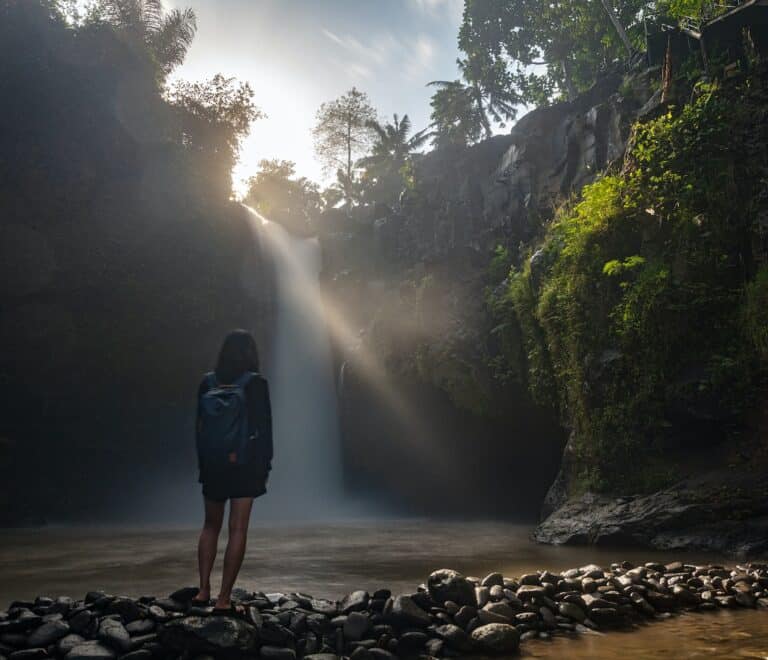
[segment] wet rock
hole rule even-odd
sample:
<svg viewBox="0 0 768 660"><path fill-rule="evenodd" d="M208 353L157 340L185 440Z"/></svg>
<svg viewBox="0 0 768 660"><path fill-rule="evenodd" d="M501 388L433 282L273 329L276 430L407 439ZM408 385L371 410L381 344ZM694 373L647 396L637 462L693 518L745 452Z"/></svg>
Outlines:
<svg viewBox="0 0 768 660"><path fill-rule="evenodd" d="M26 643L31 647L46 647L57 642L61 638L68 634L70 630L69 624L60 621L50 621L35 629L29 636Z"/></svg>
<svg viewBox="0 0 768 660"><path fill-rule="evenodd" d="M114 619L103 619L99 625L97 634L97 638L105 644L110 647L121 653L126 653L131 650L132 644L130 635L121 622Z"/></svg>
<svg viewBox="0 0 768 660"><path fill-rule="evenodd" d="M132 621L125 626L127 632L131 635L141 635L149 633L153 631L155 627L155 622L151 619L139 619Z"/></svg>
<svg viewBox="0 0 768 660"><path fill-rule="evenodd" d="M347 617L343 625L343 631L346 639L356 641L363 639L365 635L371 627L370 619L368 615L363 613L352 611Z"/></svg>
<svg viewBox="0 0 768 660"><path fill-rule="evenodd" d="M471 635L471 639L482 649L489 653L496 654L503 654L515 652L519 646L520 636L516 628L512 625L500 623L492 623L476 628Z"/></svg>
<svg viewBox="0 0 768 660"><path fill-rule="evenodd" d="M434 632L440 639L445 641L450 647L460 651L467 651L471 646L471 641L469 635L461 628L456 625L449 624L436 627Z"/></svg>
<svg viewBox="0 0 768 660"><path fill-rule="evenodd" d="M363 590L359 590L351 593L343 598L339 605L339 610L344 614L348 614L353 611L361 611L366 609L370 598L368 592Z"/></svg>
<svg viewBox="0 0 768 660"><path fill-rule="evenodd" d="M391 604L390 616L397 625L405 626L428 627L431 623L431 619L428 613L422 609L414 602L413 598L407 595L401 595L394 598Z"/></svg>
<svg viewBox="0 0 768 660"><path fill-rule="evenodd" d="M561 615L574 620L582 624L586 618L586 614L584 610L576 604L567 601L559 603L558 610Z"/></svg>
<svg viewBox="0 0 768 660"><path fill-rule="evenodd" d="M144 614L138 604L131 599L122 597L118 597L111 601L105 609L105 614L118 614L124 623L128 623L141 617Z"/></svg>
<svg viewBox="0 0 768 660"><path fill-rule="evenodd" d="M474 585L462 575L454 570L446 569L442 569L433 572L428 579L427 586L429 594L437 603L443 604L447 601L452 601L460 605L476 606L476 602Z"/></svg>
<svg viewBox="0 0 768 660"><path fill-rule="evenodd" d="M176 651L189 651L197 653L234 652L247 652L255 647L259 639L259 634L254 626L239 619L218 616L206 617L191 616L178 619L168 622L161 631L159 638L162 644Z"/></svg>
<svg viewBox="0 0 768 660"><path fill-rule="evenodd" d="M10 660L40 660L50 657L45 648L30 648L12 652L9 657Z"/></svg>
<svg viewBox="0 0 768 660"><path fill-rule="evenodd" d="M80 635L74 633L70 633L59 640L57 644L57 650L60 655L66 655L70 650L86 641L85 638Z"/></svg>
<svg viewBox="0 0 768 660"><path fill-rule="evenodd" d="M466 629L467 626L470 621L477 616L477 609L472 606L462 606L454 617L454 622L459 626Z"/></svg>
<svg viewBox="0 0 768 660"><path fill-rule="evenodd" d="M273 646L262 646L260 649L260 657L266 660L296 660L296 654L293 649Z"/></svg>
<svg viewBox="0 0 768 660"><path fill-rule="evenodd" d="M112 660L118 656L112 649L100 642L95 641L88 641L73 648L67 655L67 660Z"/></svg>
<svg viewBox="0 0 768 660"><path fill-rule="evenodd" d="M503 587L504 585L504 578L502 574L497 572L487 575L481 582L482 586L490 588L497 585Z"/></svg>

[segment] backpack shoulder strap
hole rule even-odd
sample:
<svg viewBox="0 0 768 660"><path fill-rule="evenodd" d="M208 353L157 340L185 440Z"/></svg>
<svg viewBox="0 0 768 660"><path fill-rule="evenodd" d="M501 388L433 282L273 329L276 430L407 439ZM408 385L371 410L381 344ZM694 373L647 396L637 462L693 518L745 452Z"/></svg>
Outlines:
<svg viewBox="0 0 768 660"><path fill-rule="evenodd" d="M218 382L216 377L215 372L212 371L206 374L206 379L208 386L212 389L218 386Z"/></svg>
<svg viewBox="0 0 768 660"><path fill-rule="evenodd" d="M254 372L246 371L235 381L235 385L240 388L246 387L248 383L252 380L255 375Z"/></svg>

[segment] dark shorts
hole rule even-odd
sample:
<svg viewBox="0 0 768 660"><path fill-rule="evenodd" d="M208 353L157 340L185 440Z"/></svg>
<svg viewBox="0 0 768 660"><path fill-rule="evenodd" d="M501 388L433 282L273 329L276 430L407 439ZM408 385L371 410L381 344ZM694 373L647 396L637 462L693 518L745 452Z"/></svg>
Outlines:
<svg viewBox="0 0 768 660"><path fill-rule="evenodd" d="M227 465L214 468L209 468L202 470L198 481L202 483L202 491L205 498L216 501L224 501L231 498L251 497L256 498L266 493L266 485L270 471L262 465L251 464L243 465Z"/></svg>

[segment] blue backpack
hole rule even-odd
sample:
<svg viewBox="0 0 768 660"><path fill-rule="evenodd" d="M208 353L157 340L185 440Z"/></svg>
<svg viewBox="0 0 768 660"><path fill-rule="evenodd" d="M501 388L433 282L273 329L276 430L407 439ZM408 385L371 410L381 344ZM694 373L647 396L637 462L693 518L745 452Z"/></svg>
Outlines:
<svg viewBox="0 0 768 660"><path fill-rule="evenodd" d="M197 437L197 450L201 462L210 465L220 465L229 463L228 455L232 452L236 452L236 464L247 463L249 439L257 433L250 431L245 388L256 374L247 371L231 385L218 384L214 371L206 376L210 388L201 395L199 403L199 427Z"/></svg>

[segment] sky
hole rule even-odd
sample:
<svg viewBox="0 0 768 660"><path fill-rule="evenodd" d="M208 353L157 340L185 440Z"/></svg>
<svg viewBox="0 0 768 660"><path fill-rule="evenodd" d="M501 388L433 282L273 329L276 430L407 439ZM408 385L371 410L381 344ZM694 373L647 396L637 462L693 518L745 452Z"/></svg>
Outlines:
<svg viewBox="0 0 768 660"><path fill-rule="evenodd" d="M408 114L416 131L429 125L429 99L434 89L425 86L431 80L457 78L457 37L463 5L462 0L165 0L166 7L192 7L198 18L198 32L185 60L172 77L200 81L219 73L249 82L255 91L255 102L269 116L253 124L250 136L243 141L240 161L233 174L235 192L244 193L244 180L256 172L260 159L277 158L295 161L298 174L321 182L328 181L314 155L311 131L319 104L332 100L354 86L368 94L381 119L391 119L392 113Z"/></svg>

